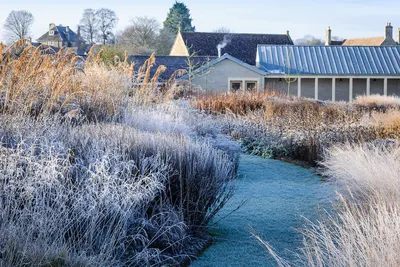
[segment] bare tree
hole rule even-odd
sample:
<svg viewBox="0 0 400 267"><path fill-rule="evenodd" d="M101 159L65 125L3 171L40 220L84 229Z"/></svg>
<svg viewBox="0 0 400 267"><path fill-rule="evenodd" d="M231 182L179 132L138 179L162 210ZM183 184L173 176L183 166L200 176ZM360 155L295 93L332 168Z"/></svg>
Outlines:
<svg viewBox="0 0 400 267"><path fill-rule="evenodd" d="M175 34L168 28L164 28L162 29L161 29L157 39L156 46L157 55L169 55L175 39L176 38L176 34Z"/></svg>
<svg viewBox="0 0 400 267"><path fill-rule="evenodd" d="M103 8L96 11L96 17L98 20L98 25L99 29L100 39L104 45L108 42L107 41L112 34L112 31L116 25L118 19L114 11L113 11L109 9Z"/></svg>
<svg viewBox="0 0 400 267"><path fill-rule="evenodd" d="M85 9L81 19L80 21L81 27L81 38L85 41L90 45L92 45L95 43L95 39L99 31L99 22L96 16L96 11L92 9Z"/></svg>
<svg viewBox="0 0 400 267"><path fill-rule="evenodd" d="M13 11L15 10L11 11L6 20L4 26L6 39L11 42L14 41L25 38L27 37L30 31L30 28L34 21L34 17L33 16L30 12L22 10L20 11Z"/></svg>
<svg viewBox="0 0 400 267"><path fill-rule="evenodd" d="M215 33L232 33L232 32L229 28L222 26L212 31Z"/></svg>
<svg viewBox="0 0 400 267"><path fill-rule="evenodd" d="M316 45L324 45L324 41L315 37L311 35L306 35L302 38L295 41L296 45L307 45L311 46Z"/></svg>
<svg viewBox="0 0 400 267"><path fill-rule="evenodd" d="M154 52L158 36L160 29L160 25L157 20L153 18L143 17L137 17L131 20L132 24L125 29L121 34L119 38L119 44L125 49L129 52L138 53L140 50L142 55L144 51L146 55Z"/></svg>

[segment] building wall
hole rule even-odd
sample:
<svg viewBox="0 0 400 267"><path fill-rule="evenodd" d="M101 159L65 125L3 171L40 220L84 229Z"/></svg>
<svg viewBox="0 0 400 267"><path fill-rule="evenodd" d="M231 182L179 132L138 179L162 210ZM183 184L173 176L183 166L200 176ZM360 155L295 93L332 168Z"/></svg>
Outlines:
<svg viewBox="0 0 400 267"><path fill-rule="evenodd" d="M321 100L332 100L332 79L328 78L320 78L318 81L318 99Z"/></svg>
<svg viewBox="0 0 400 267"><path fill-rule="evenodd" d="M355 79L353 79L353 99L360 95L366 95L367 79L357 78Z"/></svg>
<svg viewBox="0 0 400 267"><path fill-rule="evenodd" d="M229 91L229 80L244 80L242 79L250 80L254 80L258 82L258 88L261 89L263 88L263 76L228 59L225 59L220 62L202 73L198 75L192 81L193 84L201 87L203 90L217 92L225 92Z"/></svg>
<svg viewBox="0 0 400 267"><path fill-rule="evenodd" d="M337 78L336 81L336 87L335 100L338 101L349 101L349 89L350 83L349 79L341 78L343 79Z"/></svg>
<svg viewBox="0 0 400 267"><path fill-rule="evenodd" d="M370 82L370 94L378 94L383 95L384 93L384 79L371 79Z"/></svg>
<svg viewBox="0 0 400 267"><path fill-rule="evenodd" d="M301 97L315 98L315 79L313 78L301 78Z"/></svg>
<svg viewBox="0 0 400 267"><path fill-rule="evenodd" d="M178 33L173 45L173 46L171 49L170 56L189 56L188 50L180 33Z"/></svg>
<svg viewBox="0 0 400 267"><path fill-rule="evenodd" d="M288 85L287 81L283 78L267 78L269 77L265 78L265 90L268 90L278 92L287 95L288 89ZM298 83L297 80L290 83L290 95L297 96Z"/></svg>
<svg viewBox="0 0 400 267"><path fill-rule="evenodd" d="M390 95L400 96L400 81L398 78L397 80L393 79L388 79L388 81L387 94Z"/></svg>

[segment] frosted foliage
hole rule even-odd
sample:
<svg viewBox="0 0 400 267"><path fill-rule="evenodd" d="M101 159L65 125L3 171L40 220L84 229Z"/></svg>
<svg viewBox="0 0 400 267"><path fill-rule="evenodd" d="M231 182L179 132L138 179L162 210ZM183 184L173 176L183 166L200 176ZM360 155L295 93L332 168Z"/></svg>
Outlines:
<svg viewBox="0 0 400 267"><path fill-rule="evenodd" d="M25 117L13 117L1 116L0 144L0 155L0 266L21 266L27 262L34 266L64 265L103 266L174 264L189 256L185 252L185 247L192 237L190 232L205 225L220 208L232 192L231 180L235 178L235 165L226 153L214 149L207 144L190 141L186 138L158 133L142 132L128 126L107 124L85 125L74 127L60 124L57 120L47 120L34 121Z"/></svg>

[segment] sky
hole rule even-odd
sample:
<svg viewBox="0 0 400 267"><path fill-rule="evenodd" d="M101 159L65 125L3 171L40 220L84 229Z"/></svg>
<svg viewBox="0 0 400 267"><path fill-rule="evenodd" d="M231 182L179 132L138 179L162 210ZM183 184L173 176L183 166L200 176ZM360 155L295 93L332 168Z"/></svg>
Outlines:
<svg viewBox="0 0 400 267"><path fill-rule="evenodd" d="M288 0L284 1L258 0L219 0L180 0L186 4L190 11L196 31L208 32L223 26L228 28L237 33L259 33L282 34L289 30L293 41L309 34L321 39L325 39L325 30L329 25L332 30L332 35L344 38L349 38L383 36L386 23L391 22L394 29L394 39L400 24L400 1L396 0L379 1L375 0ZM161 24L165 19L169 9L176 0L132 0L128 1L120 0L61 0L57 1L51 0L0 0L0 41L4 41L3 24L11 10L26 10L32 13L35 19L31 32L31 36L34 41L47 31L49 23L61 24L69 27L75 31L85 8L99 9L104 7L115 11L119 19L116 31L122 30L129 25L131 19L138 16L145 16L157 19Z"/></svg>

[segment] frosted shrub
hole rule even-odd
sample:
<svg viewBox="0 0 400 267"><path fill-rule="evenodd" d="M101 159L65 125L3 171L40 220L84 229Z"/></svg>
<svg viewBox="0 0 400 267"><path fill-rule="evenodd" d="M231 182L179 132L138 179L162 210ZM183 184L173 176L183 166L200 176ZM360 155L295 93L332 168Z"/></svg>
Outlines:
<svg viewBox="0 0 400 267"><path fill-rule="evenodd" d="M232 180L235 176L235 165L225 153L217 151L206 145L190 141L182 137L140 132L128 126L104 124L71 127L56 120L33 121L23 117L9 117L1 116L0 121L2 127L0 131L1 146L0 151L0 266L73 266L109 266L177 264L188 257L188 245L232 193Z"/></svg>

